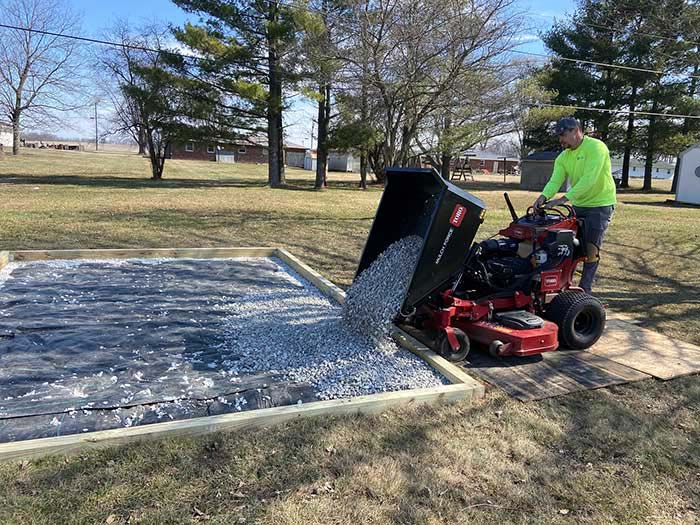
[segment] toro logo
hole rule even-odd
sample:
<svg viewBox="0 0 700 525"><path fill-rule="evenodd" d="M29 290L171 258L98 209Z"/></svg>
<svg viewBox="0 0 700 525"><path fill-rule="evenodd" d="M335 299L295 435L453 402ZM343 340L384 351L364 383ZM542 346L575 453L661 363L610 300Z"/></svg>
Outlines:
<svg viewBox="0 0 700 525"><path fill-rule="evenodd" d="M467 212L466 208L458 203L455 207L450 220L451 225L455 227L460 227L461 224Z"/></svg>

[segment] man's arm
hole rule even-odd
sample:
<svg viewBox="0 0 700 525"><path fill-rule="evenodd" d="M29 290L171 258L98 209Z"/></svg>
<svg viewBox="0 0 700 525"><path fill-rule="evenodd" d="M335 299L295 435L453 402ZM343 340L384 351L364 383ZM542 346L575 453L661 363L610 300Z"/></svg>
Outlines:
<svg viewBox="0 0 700 525"><path fill-rule="evenodd" d="M566 178L566 173L559 156L555 160L552 176L542 191L542 195L548 200L552 198L560 189Z"/></svg>

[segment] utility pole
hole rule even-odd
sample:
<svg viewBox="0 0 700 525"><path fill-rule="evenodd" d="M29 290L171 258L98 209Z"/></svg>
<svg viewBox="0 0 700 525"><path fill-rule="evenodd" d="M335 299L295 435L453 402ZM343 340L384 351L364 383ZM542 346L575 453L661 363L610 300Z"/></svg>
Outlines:
<svg viewBox="0 0 700 525"><path fill-rule="evenodd" d="M97 153L98 149L99 140L98 129L98 121L97 106L97 102L95 102L94 107L94 117L90 117L90 119L95 121L95 150Z"/></svg>
<svg viewBox="0 0 700 525"><path fill-rule="evenodd" d="M95 139L96 153L98 150L98 146L99 142L98 137L98 127L97 106L97 101L95 104L95 114L94 118L95 122Z"/></svg>

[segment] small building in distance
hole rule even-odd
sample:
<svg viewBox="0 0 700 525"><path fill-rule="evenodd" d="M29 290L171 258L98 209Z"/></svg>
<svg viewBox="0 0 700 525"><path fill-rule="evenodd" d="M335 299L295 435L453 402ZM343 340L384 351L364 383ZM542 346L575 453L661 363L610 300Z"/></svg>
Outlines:
<svg viewBox="0 0 700 525"><path fill-rule="evenodd" d="M534 191L542 191L552 175L555 160L560 153L559 151L535 151L520 161L520 167L521 172L520 183L520 189ZM567 178L559 191L566 191L570 188L568 179Z"/></svg>
<svg viewBox="0 0 700 525"><path fill-rule="evenodd" d="M234 141L210 141L206 142L196 141L179 142L172 145L169 150L167 157L176 160L195 160L232 163L244 163L263 164L268 162L269 151L267 137L254 136ZM294 163L299 154L304 155L305 147L291 142L285 142L284 148L288 165L297 165L289 163L290 154Z"/></svg>
<svg viewBox="0 0 700 525"><path fill-rule="evenodd" d="M11 148L13 141L13 135L12 126L6 123L0 122L0 144L5 148Z"/></svg>
<svg viewBox="0 0 700 525"><path fill-rule="evenodd" d="M676 202L688 204L700 205L700 144L695 144L681 153L679 157L680 161L676 195Z"/></svg>

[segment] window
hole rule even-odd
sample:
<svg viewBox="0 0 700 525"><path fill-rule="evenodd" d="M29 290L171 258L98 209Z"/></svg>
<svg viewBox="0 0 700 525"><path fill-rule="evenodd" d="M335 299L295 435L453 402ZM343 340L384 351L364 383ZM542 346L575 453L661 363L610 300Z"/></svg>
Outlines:
<svg viewBox="0 0 700 525"><path fill-rule="evenodd" d="M193 152L194 150L194 144L193 142L189 142L185 144L185 151L188 152Z"/></svg>
<svg viewBox="0 0 700 525"><path fill-rule="evenodd" d="M244 146L240 147L239 146L238 153L241 154L246 154L246 147Z"/></svg>
<svg viewBox="0 0 700 525"><path fill-rule="evenodd" d="M481 159L483 160L480 160L479 166L482 167L486 166L485 165L485 160Z"/></svg>
<svg viewBox="0 0 700 525"><path fill-rule="evenodd" d="M659 173L659 168L656 168L656 173Z"/></svg>
<svg viewBox="0 0 700 525"><path fill-rule="evenodd" d="M632 171L636 171L636 167L634 167L633 166Z"/></svg>
<svg viewBox="0 0 700 525"><path fill-rule="evenodd" d="M208 145L207 149L207 153L215 153L215 146L211 145Z"/></svg>

